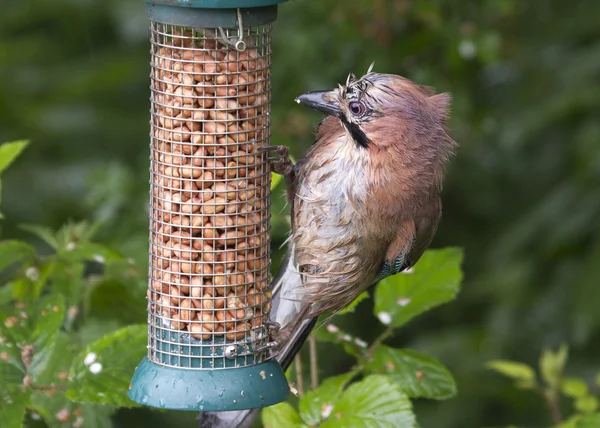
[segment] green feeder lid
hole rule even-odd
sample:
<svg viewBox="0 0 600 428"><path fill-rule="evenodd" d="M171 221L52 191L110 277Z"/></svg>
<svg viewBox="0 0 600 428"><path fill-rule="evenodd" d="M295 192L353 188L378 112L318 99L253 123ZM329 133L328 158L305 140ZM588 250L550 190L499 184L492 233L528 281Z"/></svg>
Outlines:
<svg viewBox="0 0 600 428"><path fill-rule="evenodd" d="M233 28L237 27L237 9L240 9L244 27L264 25L274 22L277 17L277 5L287 0L151 0L146 2L149 17L158 22L175 25L194 27L214 28L218 27Z"/></svg>
<svg viewBox="0 0 600 428"><path fill-rule="evenodd" d="M217 9L240 8L247 8L277 5L286 1L287 0L154 0L147 3L152 3L178 7L193 8L212 8Z"/></svg>

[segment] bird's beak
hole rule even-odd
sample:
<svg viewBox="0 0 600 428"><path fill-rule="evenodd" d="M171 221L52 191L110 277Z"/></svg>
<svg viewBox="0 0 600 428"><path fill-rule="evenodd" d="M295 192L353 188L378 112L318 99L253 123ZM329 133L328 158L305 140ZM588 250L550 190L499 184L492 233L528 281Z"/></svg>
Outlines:
<svg viewBox="0 0 600 428"><path fill-rule="evenodd" d="M337 100L337 95L336 91L313 91L299 96L294 100L298 103L313 109L337 117L341 117L342 113Z"/></svg>

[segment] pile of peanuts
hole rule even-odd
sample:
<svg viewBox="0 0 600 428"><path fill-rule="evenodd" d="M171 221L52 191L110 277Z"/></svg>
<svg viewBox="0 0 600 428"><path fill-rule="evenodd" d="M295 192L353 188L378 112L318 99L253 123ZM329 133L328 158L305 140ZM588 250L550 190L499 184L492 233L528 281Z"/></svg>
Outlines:
<svg viewBox="0 0 600 428"><path fill-rule="evenodd" d="M242 340L262 326L270 309L271 293L267 290L269 262L268 224L269 212L267 193L270 182L266 156L257 152L268 136L268 61L252 46L241 52L207 38L194 38L191 33L181 32L155 46L153 65L152 158L152 276L148 293L151 315L163 325L178 331L187 332L197 339L208 340L217 335L224 335L229 340Z"/></svg>

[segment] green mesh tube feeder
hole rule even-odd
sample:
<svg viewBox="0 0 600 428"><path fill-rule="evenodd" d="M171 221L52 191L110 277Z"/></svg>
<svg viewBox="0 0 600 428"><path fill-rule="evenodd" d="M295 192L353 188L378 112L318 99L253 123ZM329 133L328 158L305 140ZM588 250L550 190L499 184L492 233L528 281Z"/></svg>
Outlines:
<svg viewBox="0 0 600 428"><path fill-rule="evenodd" d="M159 0L147 3L151 34L150 197L150 247L148 293L148 354L136 368L128 396L137 403L158 408L197 411L220 411L256 408L275 404L288 398L289 388L284 373L266 345L270 340L267 323L271 306L270 279L270 170L266 152L259 150L270 145L270 55L271 27L276 17L278 0Z"/></svg>

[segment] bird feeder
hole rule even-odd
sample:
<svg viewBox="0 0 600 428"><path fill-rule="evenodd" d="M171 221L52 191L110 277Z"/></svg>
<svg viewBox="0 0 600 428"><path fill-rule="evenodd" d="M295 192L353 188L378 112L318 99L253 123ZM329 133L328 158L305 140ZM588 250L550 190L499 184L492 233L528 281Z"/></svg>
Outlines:
<svg viewBox="0 0 600 428"><path fill-rule="evenodd" d="M265 147L270 145L270 48L272 24L276 17L278 0L157 0L147 3L151 34L150 202L148 308L148 354L135 370L128 397L139 403L158 408L203 411L241 410L272 405L286 399L290 390L284 374L266 346L270 341L267 323L271 304L269 287L270 247L270 170Z"/></svg>

